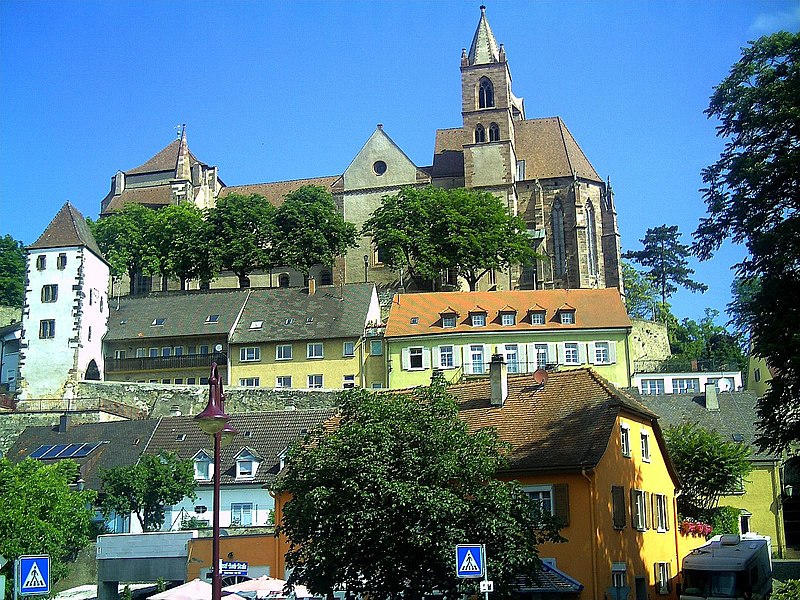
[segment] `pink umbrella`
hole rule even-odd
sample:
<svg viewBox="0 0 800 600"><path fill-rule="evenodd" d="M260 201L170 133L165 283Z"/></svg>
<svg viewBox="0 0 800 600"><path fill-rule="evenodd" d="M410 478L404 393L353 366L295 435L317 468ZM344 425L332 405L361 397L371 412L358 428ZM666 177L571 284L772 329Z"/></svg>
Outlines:
<svg viewBox="0 0 800 600"><path fill-rule="evenodd" d="M283 591L286 584L286 580L264 576L247 581L224 587L224 591L239 592L256 592L256 598L286 598L287 594ZM299 585L295 585L293 591L297 598L310 598L312 595L305 586Z"/></svg>

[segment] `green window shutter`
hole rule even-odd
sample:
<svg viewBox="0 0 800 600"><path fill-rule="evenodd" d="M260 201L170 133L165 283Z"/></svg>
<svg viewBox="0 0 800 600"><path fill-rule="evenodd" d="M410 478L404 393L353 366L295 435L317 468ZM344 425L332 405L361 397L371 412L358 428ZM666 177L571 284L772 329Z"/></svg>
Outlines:
<svg viewBox="0 0 800 600"><path fill-rule="evenodd" d="M568 484L554 484L553 489L553 503L555 516L560 519L564 526L569 526L569 507Z"/></svg>
<svg viewBox="0 0 800 600"><path fill-rule="evenodd" d="M615 529L623 529L626 525L626 518L625 495L623 486L612 486L612 504L613 524Z"/></svg>

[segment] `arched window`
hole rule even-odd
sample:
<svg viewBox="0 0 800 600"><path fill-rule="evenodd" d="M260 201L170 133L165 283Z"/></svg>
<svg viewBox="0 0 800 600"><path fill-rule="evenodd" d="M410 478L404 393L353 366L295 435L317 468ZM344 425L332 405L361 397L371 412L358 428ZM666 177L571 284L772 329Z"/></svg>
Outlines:
<svg viewBox="0 0 800 600"><path fill-rule="evenodd" d="M320 285L333 285L332 273L327 270L323 270L320 275Z"/></svg>
<svg viewBox="0 0 800 600"><path fill-rule="evenodd" d="M281 273L278 278L278 283L279 287L284 288L288 288L290 283L290 279L288 274L286 273Z"/></svg>
<svg viewBox="0 0 800 600"><path fill-rule="evenodd" d="M595 212L592 203L588 202L586 208L586 238L588 263L589 275L597 275L597 244L595 224Z"/></svg>
<svg viewBox="0 0 800 600"><path fill-rule="evenodd" d="M489 142L499 141L500 137L500 130L499 126L495 123L491 123L489 130Z"/></svg>
<svg viewBox="0 0 800 600"><path fill-rule="evenodd" d="M486 141L485 136L485 131L484 127L480 124L478 124L475 129L475 143L483 143Z"/></svg>
<svg viewBox="0 0 800 600"><path fill-rule="evenodd" d="M556 200L553 206L552 213L554 253L554 271L556 276L562 276L565 272L565 260L566 254L564 228L564 212L560 200Z"/></svg>
<svg viewBox="0 0 800 600"><path fill-rule="evenodd" d="M482 77L479 83L479 108L495 107L493 85L489 79L485 77Z"/></svg>

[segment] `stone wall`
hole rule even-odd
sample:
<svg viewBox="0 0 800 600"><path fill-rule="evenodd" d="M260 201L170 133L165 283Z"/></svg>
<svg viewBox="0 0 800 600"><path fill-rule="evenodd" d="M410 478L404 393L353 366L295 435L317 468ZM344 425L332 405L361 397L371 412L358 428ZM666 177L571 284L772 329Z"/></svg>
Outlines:
<svg viewBox="0 0 800 600"><path fill-rule="evenodd" d="M644 320L632 319L632 329L629 337L630 345L630 358L633 363L638 360L664 360L670 356L670 348L666 326L662 324ZM630 366L634 368L634 363Z"/></svg>

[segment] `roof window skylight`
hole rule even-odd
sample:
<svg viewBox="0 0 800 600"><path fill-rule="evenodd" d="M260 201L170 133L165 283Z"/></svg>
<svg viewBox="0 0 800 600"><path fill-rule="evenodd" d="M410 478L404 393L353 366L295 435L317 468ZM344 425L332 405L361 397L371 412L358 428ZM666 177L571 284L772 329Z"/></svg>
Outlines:
<svg viewBox="0 0 800 600"><path fill-rule="evenodd" d="M163 326L165 322L166 318L156 318L152 321L151 326Z"/></svg>
<svg viewBox="0 0 800 600"><path fill-rule="evenodd" d="M220 315L218 314L212 314L208 315L205 321L207 323L217 323L219 320Z"/></svg>
<svg viewBox="0 0 800 600"><path fill-rule="evenodd" d="M263 325L263 321L258 320L260 321L252 321L250 325L250 329L253 330L258 329L262 329Z"/></svg>

